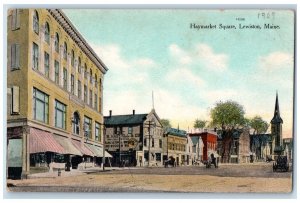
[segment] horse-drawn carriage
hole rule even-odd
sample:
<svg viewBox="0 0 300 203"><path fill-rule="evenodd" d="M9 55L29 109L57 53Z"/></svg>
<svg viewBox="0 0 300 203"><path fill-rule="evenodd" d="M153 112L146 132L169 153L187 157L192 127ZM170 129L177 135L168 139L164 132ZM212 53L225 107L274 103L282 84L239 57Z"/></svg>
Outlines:
<svg viewBox="0 0 300 203"><path fill-rule="evenodd" d="M166 168L169 166L176 167L176 161L174 157L170 156L169 159L164 162L165 169Z"/></svg>
<svg viewBox="0 0 300 203"><path fill-rule="evenodd" d="M289 165L288 161L287 156L278 156L276 160L273 164L273 169L274 173L276 171L287 172L289 169Z"/></svg>

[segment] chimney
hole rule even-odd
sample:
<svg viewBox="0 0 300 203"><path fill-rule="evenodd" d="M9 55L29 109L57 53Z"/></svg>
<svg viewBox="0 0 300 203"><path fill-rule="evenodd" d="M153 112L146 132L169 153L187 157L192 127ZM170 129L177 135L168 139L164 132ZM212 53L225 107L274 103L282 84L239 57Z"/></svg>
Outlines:
<svg viewBox="0 0 300 203"><path fill-rule="evenodd" d="M135 110L133 110L133 115L135 115Z"/></svg>
<svg viewBox="0 0 300 203"><path fill-rule="evenodd" d="M113 116L112 115L112 110L109 110L109 117Z"/></svg>

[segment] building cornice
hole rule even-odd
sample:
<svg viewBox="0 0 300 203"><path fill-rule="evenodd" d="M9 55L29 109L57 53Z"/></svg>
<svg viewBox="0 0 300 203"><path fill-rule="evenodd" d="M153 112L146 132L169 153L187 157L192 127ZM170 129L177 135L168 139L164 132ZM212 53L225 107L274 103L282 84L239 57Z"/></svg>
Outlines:
<svg viewBox="0 0 300 203"><path fill-rule="evenodd" d="M61 9L47 9L47 10L69 35L74 41L81 49L95 64L101 71L104 75L106 73L108 69L106 66L98 56L75 27L68 18L62 11Z"/></svg>

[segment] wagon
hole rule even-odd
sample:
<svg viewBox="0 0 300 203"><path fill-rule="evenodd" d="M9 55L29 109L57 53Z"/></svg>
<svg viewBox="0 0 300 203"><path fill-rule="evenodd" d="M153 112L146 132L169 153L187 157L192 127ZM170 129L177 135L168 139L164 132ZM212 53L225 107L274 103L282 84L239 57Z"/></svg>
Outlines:
<svg viewBox="0 0 300 203"><path fill-rule="evenodd" d="M282 172L287 172L289 170L289 166L287 158L287 156L278 156L276 161L273 164L273 172L281 171Z"/></svg>

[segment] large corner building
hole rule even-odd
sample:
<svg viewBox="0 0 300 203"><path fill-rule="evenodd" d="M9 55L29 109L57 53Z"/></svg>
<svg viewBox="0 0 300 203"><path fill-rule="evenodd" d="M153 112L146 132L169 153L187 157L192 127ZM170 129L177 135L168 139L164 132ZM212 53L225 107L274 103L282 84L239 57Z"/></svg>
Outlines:
<svg viewBox="0 0 300 203"><path fill-rule="evenodd" d="M101 164L103 155L103 116L102 112L104 75L108 69L62 11L57 9L10 9L8 13L7 38L7 115L7 143L8 151L7 156L8 176L15 176L22 173L23 177L35 170L62 168L67 162L74 169L84 167L92 166Z"/></svg>

